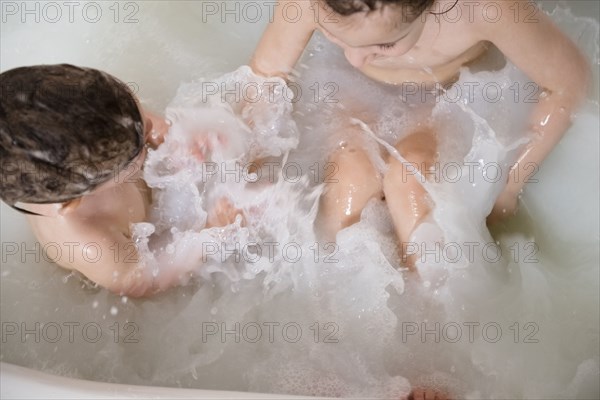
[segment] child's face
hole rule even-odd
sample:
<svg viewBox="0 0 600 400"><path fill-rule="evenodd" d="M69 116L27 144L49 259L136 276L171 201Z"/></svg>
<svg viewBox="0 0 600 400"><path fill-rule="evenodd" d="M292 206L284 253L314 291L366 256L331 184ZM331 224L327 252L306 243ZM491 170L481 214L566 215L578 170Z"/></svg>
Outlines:
<svg viewBox="0 0 600 400"><path fill-rule="evenodd" d="M368 64L377 64L377 60L390 57L397 57L406 53L415 46L423 30L424 22L421 18L417 18L413 21L404 14L405 9L400 7L386 6L368 14L361 12L348 16L342 16L332 13L321 5L322 9L318 14L319 28L328 39L342 48L348 61L356 68L360 68Z"/></svg>

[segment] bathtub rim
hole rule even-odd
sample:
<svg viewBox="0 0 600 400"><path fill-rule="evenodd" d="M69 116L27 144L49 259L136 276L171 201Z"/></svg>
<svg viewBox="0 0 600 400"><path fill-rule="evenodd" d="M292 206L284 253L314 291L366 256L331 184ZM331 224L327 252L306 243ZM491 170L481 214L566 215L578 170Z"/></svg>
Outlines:
<svg viewBox="0 0 600 400"><path fill-rule="evenodd" d="M219 391L196 389L160 387L110 383L63 377L8 363L0 362L0 398L5 399L92 399L141 399L145 398L160 399L228 399L262 400L275 399L329 399L324 397L296 396L277 394L268 394L227 391Z"/></svg>

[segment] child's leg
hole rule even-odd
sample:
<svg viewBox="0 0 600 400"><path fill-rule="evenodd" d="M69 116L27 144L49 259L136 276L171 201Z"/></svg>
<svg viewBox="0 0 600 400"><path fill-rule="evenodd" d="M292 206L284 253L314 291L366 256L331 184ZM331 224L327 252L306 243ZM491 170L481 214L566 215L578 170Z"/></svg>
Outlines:
<svg viewBox="0 0 600 400"><path fill-rule="evenodd" d="M409 267L413 267L416 260L417 254L406 255L406 244L409 240L412 232L430 211L427 198L426 192L421 182L421 178L416 175L415 170L423 172L431 167L435 161L437 144L434 134L429 129L412 134L399 142L395 147L403 157L409 162L410 166L403 165L400 161L392 156L389 157L389 169L383 179L383 189L401 247L401 255Z"/></svg>
<svg viewBox="0 0 600 400"><path fill-rule="evenodd" d="M335 149L328 160L331 166L328 170L332 171L335 167L335 174L327 175L325 192L321 199L319 218L322 228L322 237L328 241L335 241L335 237L338 231L353 224L358 221L362 210L370 199L376 196L382 197L382 185L380 175L371 162L363 143L360 128L353 126L347 128L343 135L339 135L341 144Z"/></svg>

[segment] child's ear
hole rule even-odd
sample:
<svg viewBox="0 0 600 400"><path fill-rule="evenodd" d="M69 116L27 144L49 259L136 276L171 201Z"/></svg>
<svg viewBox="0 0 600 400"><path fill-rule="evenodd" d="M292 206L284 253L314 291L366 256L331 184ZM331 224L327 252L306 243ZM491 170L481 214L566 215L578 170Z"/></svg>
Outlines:
<svg viewBox="0 0 600 400"><path fill-rule="evenodd" d="M81 201L81 197L78 198L74 199L73 199L63 203L61 208L59 211L59 215L65 215L75 210L79 205Z"/></svg>
<svg viewBox="0 0 600 400"><path fill-rule="evenodd" d="M148 144L153 148L157 147L164 142L165 136L169 130L170 125L164 118L154 114L147 112L144 117L146 122L145 131L145 139Z"/></svg>
<svg viewBox="0 0 600 400"><path fill-rule="evenodd" d="M153 123L152 119L146 116L144 118L145 125L144 123L144 132L145 138L149 138L151 133L153 129Z"/></svg>

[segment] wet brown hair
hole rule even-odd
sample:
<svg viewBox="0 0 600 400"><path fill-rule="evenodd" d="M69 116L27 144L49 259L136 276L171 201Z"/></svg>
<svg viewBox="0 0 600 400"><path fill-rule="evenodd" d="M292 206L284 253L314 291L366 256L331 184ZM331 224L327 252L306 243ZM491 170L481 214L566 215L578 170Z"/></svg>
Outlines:
<svg viewBox="0 0 600 400"><path fill-rule="evenodd" d="M108 74L94 69L62 64L16 68L0 74L0 198L12 207L16 202L37 203L60 203L80 197L102 183L106 182L140 153L144 144L143 118L134 97L125 84Z"/></svg>
<svg viewBox="0 0 600 400"><path fill-rule="evenodd" d="M327 5L335 12L343 16L348 16L360 12L369 12L377 10L385 6L396 6L403 7L406 12L413 17L416 18L435 2L435 0L324 0Z"/></svg>

